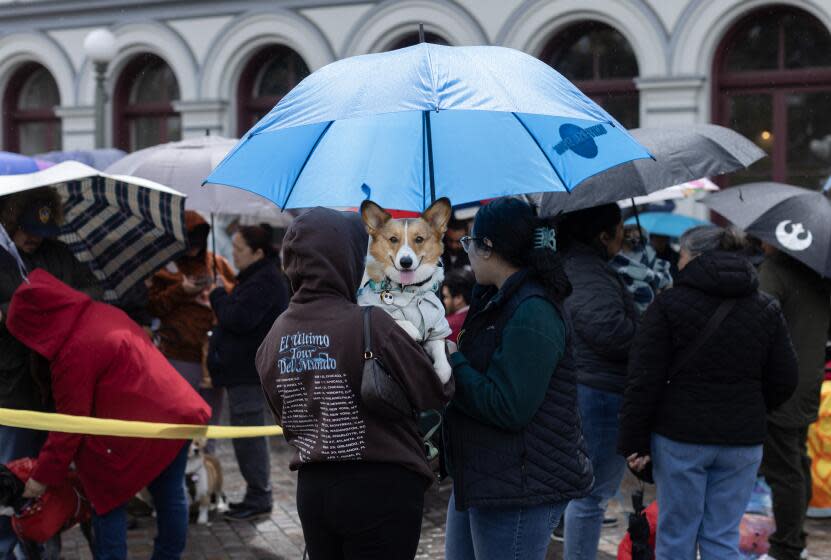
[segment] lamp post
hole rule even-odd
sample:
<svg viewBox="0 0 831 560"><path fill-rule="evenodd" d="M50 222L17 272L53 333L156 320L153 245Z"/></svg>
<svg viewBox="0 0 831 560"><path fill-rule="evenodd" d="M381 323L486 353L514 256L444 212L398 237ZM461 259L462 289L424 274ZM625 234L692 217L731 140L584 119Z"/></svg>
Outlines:
<svg viewBox="0 0 831 560"><path fill-rule="evenodd" d="M105 106L107 98L105 86L105 76L109 62L114 58L117 52L116 38L108 29L97 29L90 32L85 39L83 45L85 53L94 65L96 86L95 101L95 149L105 148Z"/></svg>

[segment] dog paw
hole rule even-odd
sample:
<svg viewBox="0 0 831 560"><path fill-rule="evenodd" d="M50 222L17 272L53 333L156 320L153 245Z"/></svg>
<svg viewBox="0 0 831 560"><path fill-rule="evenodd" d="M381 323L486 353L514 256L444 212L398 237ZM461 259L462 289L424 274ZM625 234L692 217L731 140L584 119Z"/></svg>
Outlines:
<svg viewBox="0 0 831 560"><path fill-rule="evenodd" d="M397 320L396 322L400 328L402 328L412 339L417 341L421 339L421 334L417 328L412 322L405 320Z"/></svg>

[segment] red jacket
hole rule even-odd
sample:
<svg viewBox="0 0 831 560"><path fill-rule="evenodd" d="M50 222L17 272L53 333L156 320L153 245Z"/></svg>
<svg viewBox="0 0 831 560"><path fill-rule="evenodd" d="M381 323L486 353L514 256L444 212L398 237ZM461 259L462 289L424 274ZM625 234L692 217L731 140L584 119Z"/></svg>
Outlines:
<svg viewBox="0 0 831 560"><path fill-rule="evenodd" d="M43 270L36 270L29 275L30 284L22 284L14 294L8 312L7 327L11 334L50 361L52 389L57 412L82 416L169 423L206 424L211 414L208 406L156 348L142 329L117 308L94 301L87 296L70 288ZM74 461L85 491L97 513L104 514L121 505L158 476L173 460L184 444L184 440L169 440L80 435L51 432L41 452L32 478L49 486L57 486L67 477L70 463Z"/></svg>

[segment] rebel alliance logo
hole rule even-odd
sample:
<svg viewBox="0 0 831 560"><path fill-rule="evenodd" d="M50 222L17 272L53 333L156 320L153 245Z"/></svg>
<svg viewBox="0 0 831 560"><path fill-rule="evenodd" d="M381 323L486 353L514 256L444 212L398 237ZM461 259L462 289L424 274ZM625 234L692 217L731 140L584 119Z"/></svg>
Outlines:
<svg viewBox="0 0 831 560"><path fill-rule="evenodd" d="M602 124L598 124L584 129L574 124L566 123L559 126L559 133L562 140L554 146L554 150L558 155L562 155L569 150L582 157L589 159L595 158L598 154L598 147L594 138L607 134L606 130Z"/></svg>
<svg viewBox="0 0 831 560"><path fill-rule="evenodd" d="M795 251L803 251L811 246L813 239L812 233L804 227L802 223L794 223L788 219L779 223L775 232L777 241L785 248Z"/></svg>

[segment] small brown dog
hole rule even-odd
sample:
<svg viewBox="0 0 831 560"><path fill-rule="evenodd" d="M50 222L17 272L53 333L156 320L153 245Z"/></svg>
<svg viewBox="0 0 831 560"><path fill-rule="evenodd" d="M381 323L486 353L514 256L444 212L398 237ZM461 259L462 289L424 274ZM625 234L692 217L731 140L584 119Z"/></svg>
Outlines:
<svg viewBox="0 0 831 560"><path fill-rule="evenodd" d="M208 516L210 511L214 510L222 513L228 510L227 502L222 490L223 484L223 478L221 464L216 457L205 452L205 447L207 442L206 438L197 438L192 443L189 451L186 469L186 477L190 490L192 482L192 506L198 505L198 511L197 524L209 524Z"/></svg>

